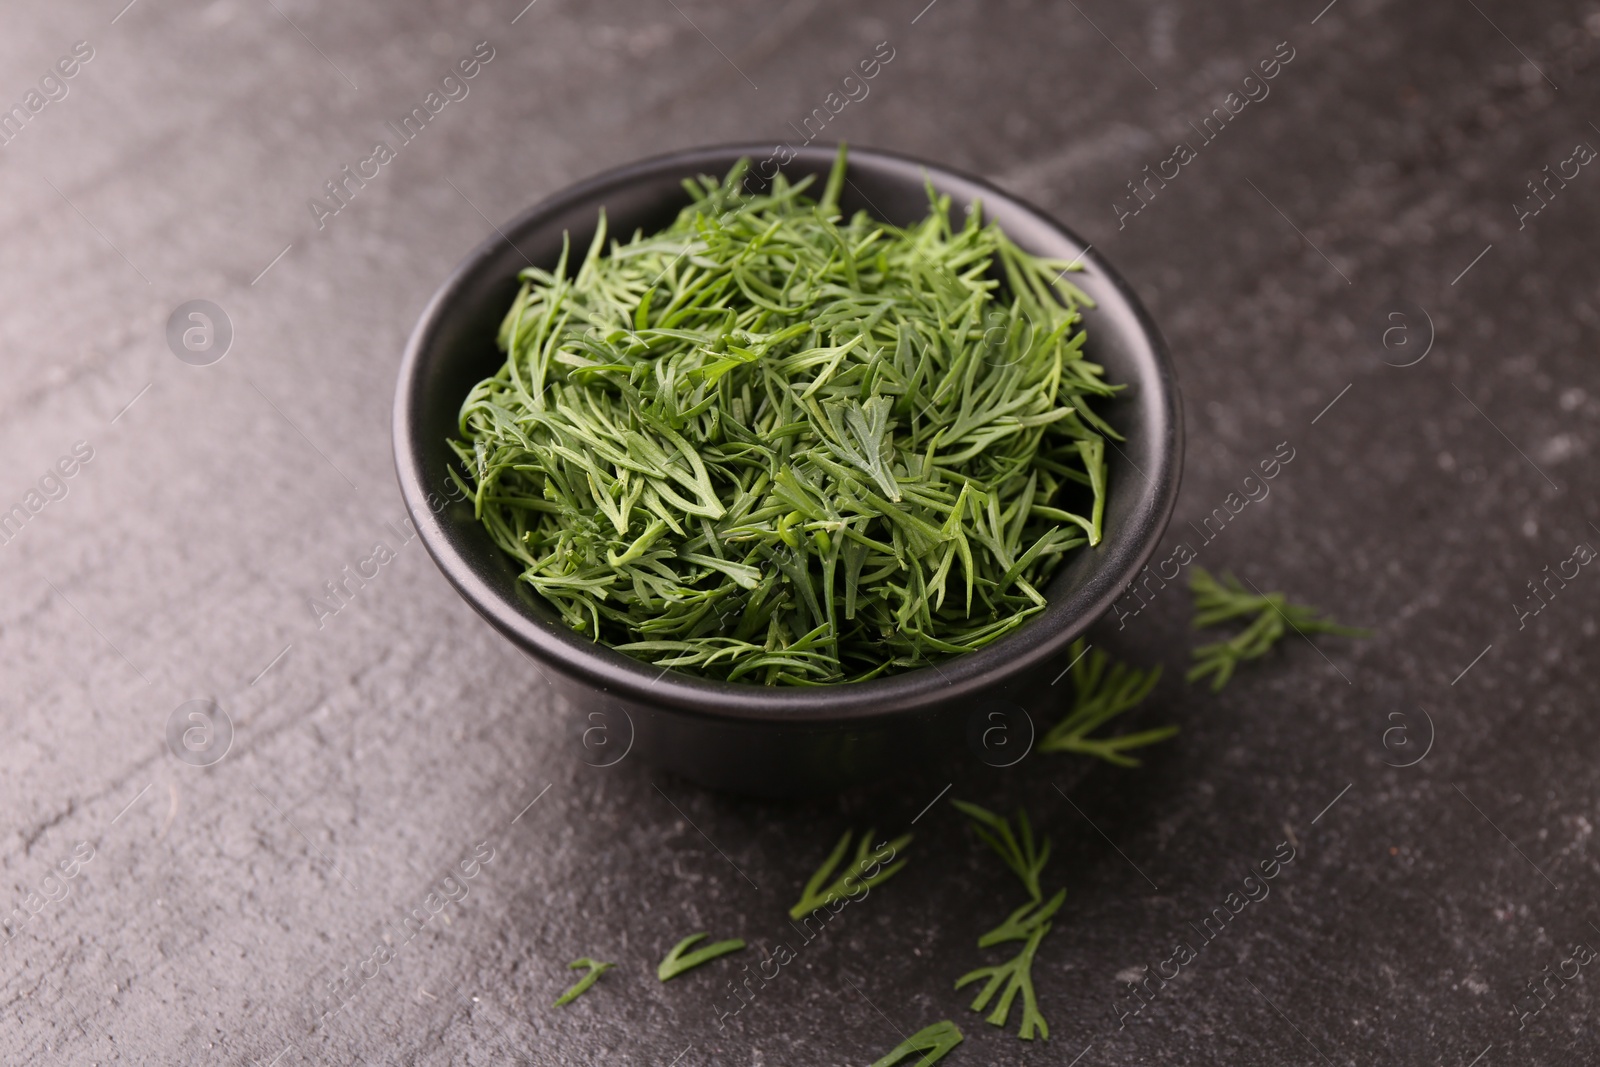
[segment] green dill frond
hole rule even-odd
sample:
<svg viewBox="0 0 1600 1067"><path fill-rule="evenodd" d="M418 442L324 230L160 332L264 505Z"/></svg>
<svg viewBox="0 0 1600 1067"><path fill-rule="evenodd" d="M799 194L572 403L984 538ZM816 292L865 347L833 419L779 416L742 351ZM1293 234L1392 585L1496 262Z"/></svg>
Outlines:
<svg viewBox="0 0 1600 1067"><path fill-rule="evenodd" d="M1371 636L1368 630L1345 626L1322 617L1315 608L1289 602L1283 592L1260 593L1246 588L1233 574L1225 574L1220 582L1203 568L1195 567L1190 582L1195 611L1192 628L1199 629L1246 618L1250 620L1245 629L1227 639L1201 645L1192 650L1195 663L1186 676L1191 683L1210 677L1212 692L1220 691L1229 681L1240 663L1264 656L1291 629L1303 635L1318 632L1361 638Z"/></svg>
<svg viewBox="0 0 1600 1067"><path fill-rule="evenodd" d="M1165 740L1178 732L1178 726L1168 726L1111 737L1090 737L1092 733L1113 719L1143 702L1160 679L1161 667L1145 670L1115 662L1104 652L1086 646L1082 637L1070 646L1068 653L1072 658L1070 671L1074 688L1073 704L1068 713L1045 734L1036 747L1039 752L1068 752L1097 757L1113 764L1126 767L1138 766L1140 761L1127 755L1129 751Z"/></svg>

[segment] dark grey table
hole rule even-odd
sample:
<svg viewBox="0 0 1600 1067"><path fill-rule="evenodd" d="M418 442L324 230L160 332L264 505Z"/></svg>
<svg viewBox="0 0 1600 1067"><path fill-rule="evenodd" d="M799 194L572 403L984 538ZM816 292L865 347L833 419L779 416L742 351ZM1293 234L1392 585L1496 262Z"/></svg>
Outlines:
<svg viewBox="0 0 1600 1067"><path fill-rule="evenodd" d="M88 1064L867 1064L919 1027L950 1017L969 1035L948 1064L1564 1064L1596 1061L1597 848L1596 573L1575 546L1600 545L1591 469L1600 438L1600 291L1593 248L1600 174L1574 146L1599 146L1600 14L1580 2L969 3L530 3L312 5L302 0L7 4L0 53L0 210L0 439L0 646L3 662L1 1062ZM1069 894L1033 972L1051 1040L1026 1045L971 1013L953 978L1002 957L974 940L1019 901L1011 877L973 839L925 773L836 800L775 806L709 794L639 763L586 766L571 709L455 596L402 525L387 428L399 349L428 294L497 220L598 169L685 145L743 139L799 142L808 132L940 159L1036 200L1093 241L1140 288L1177 354L1188 416L1188 478L1162 556L1191 541L1206 568L1232 571L1377 631L1370 641L1290 639L1218 695L1186 686L1188 595L1176 584L1094 633L1103 648L1168 672L1137 724L1183 727L1136 771L1035 755L1004 771L973 761L948 794L1030 813L1056 847L1046 883ZM783 913L843 829L903 831L916 820L908 867L805 944ZM697 929L749 939L752 950L662 986L653 967L669 945ZM1196 528L1285 443L1294 460L1207 544ZM1295 859L1212 938L1201 922L1275 851ZM727 983L783 941L797 954L737 1015ZM571 1008L550 1008L584 954L619 964ZM865 90L843 78L874 53L886 58ZM419 106L430 120L407 141L392 128ZM473 78L442 82L477 49Z"/></svg>

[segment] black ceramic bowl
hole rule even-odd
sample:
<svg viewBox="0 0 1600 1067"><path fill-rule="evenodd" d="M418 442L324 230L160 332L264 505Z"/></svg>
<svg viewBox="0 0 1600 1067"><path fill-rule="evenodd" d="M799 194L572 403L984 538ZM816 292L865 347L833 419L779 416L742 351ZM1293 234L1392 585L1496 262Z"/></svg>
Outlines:
<svg viewBox="0 0 1600 1067"><path fill-rule="evenodd" d="M516 276L525 259L553 268L567 230L579 252L590 243L602 206L614 235L661 228L688 202L681 180L700 175L723 176L741 156L760 162L772 154L766 145L733 145L680 152L615 169L574 186L537 205L490 236L460 264L431 300L409 340L399 378L393 430L399 480L407 506L431 555L460 593L505 636L549 669L585 723L605 724L610 747L710 786L753 794L782 795L834 790L894 772L954 758L1003 762L983 739L997 709L1009 712L1011 752L1025 750L1027 725L1014 714L1018 705L1040 722L1057 711L1039 695L1060 693L1037 681L1066 666L1061 652L1105 611L1144 565L1165 529L1177 494L1182 452L1181 411L1172 364L1156 328L1127 285L1095 251L1046 215L981 180L887 152L852 148L842 210L863 210L894 224L911 224L927 214L926 181L962 210L975 200L1023 249L1084 264L1072 280L1099 305L1086 313L1087 354L1127 389L1098 409L1128 439L1110 454L1104 541L1072 552L1047 588L1048 608L1021 628L981 650L887 678L819 687L776 687L709 680L660 669L587 639L562 625L475 520L469 504L448 502L449 437L456 435L459 406L472 386L502 366L495 335L519 285ZM826 175L836 149L812 145L781 168L792 178Z"/></svg>

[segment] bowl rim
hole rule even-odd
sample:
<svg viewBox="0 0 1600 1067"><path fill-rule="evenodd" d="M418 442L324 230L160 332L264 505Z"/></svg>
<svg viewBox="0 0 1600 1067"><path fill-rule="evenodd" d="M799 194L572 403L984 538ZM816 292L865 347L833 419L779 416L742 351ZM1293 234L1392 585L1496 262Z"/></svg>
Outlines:
<svg viewBox="0 0 1600 1067"><path fill-rule="evenodd" d="M1072 594L1078 609L1063 617L1047 611L982 649L874 680L807 686L774 686L703 678L656 667L564 627L553 617L544 621L504 594L460 551L431 507L423 472L425 449L414 424L421 365L450 306L467 281L521 231L593 198L669 171L685 177L724 171L733 160L772 152L767 144L748 142L705 146L664 153L608 169L558 190L494 229L459 262L428 301L406 343L399 370L392 424L396 473L404 502L425 547L449 582L492 625L537 662L635 705L666 707L679 714L724 721L768 721L819 726L921 713L936 705L977 696L1056 655L1100 618L1146 565L1165 532L1176 503L1183 464L1183 412L1172 357L1154 321L1127 282L1090 244L1042 209L980 177L902 153L851 144L850 160L919 170L945 187L962 187L989 207L1000 203L1033 219L1076 247L1085 267L1114 289L1132 315L1156 373L1138 384L1157 393L1152 431L1166 439L1154 469L1143 472L1147 486L1120 557L1110 557ZM802 146L783 165L826 169L838 149L837 143Z"/></svg>

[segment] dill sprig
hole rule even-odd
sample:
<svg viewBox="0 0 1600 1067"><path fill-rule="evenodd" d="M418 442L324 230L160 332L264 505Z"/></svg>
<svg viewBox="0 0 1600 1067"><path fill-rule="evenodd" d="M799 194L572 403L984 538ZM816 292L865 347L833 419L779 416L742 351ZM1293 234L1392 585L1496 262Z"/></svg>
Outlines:
<svg viewBox="0 0 1600 1067"><path fill-rule="evenodd" d="M1022 995L1022 1014L1018 1034L1019 1039L1032 1040L1035 1035L1048 1039L1048 1025L1038 1010L1030 969L1040 944L1051 927L1050 920L1065 902L1066 890L1062 889L1045 902L1038 881L1051 852L1048 837L1037 847L1025 811L1017 811L1017 830L1013 831L1010 821L975 804L953 799L952 803L972 820L975 833L989 844L1026 887L1030 900L1012 912L999 926L981 936L977 944L982 949L1011 940L1025 943L1016 956L1002 964L978 968L956 979L956 990L981 980L986 982L970 1005L972 1011L983 1011L998 992L999 999L985 1021L997 1027L1005 1027L1015 997Z"/></svg>
<svg viewBox="0 0 1600 1067"><path fill-rule="evenodd" d="M719 957L746 948L746 943L741 939L731 939L715 942L692 952L686 951L693 945L709 936L705 931L688 936L674 946L658 965L658 979L663 983L683 973Z"/></svg>
<svg viewBox="0 0 1600 1067"><path fill-rule="evenodd" d="M913 1067L926 1067L943 1058L947 1053L964 1040L964 1036L953 1021L945 1020L924 1028L908 1037L888 1053L873 1063L870 1067L896 1067L912 1056L919 1056Z"/></svg>
<svg viewBox="0 0 1600 1067"><path fill-rule="evenodd" d="M952 798L951 803L972 821L974 832L996 852L1002 860L1020 879L1034 903L1042 899L1039 877L1049 857L1051 845L1047 837L1041 847L1036 845L1026 813L1020 807L1017 812L1018 831L1013 831L1009 820L978 805Z"/></svg>
<svg viewBox="0 0 1600 1067"><path fill-rule="evenodd" d="M1074 695L1073 708L1043 736L1036 747L1039 752L1070 752L1097 757L1118 766L1132 767L1140 765L1140 760L1127 756L1126 752L1165 740L1178 732L1178 726L1166 726L1114 737L1089 737L1093 732L1112 719L1140 704L1149 694L1160 679L1161 667L1143 670L1112 661L1108 655L1097 649L1087 649L1081 637L1069 649Z"/></svg>
<svg viewBox="0 0 1600 1067"><path fill-rule="evenodd" d="M663 232L611 241L603 214L591 246L574 267L565 248L554 270L530 267L498 335L506 365L471 391L460 412L457 477L489 533L569 627L662 667L765 684L817 684L869 678L985 646L1044 609L1043 587L1066 551L1100 541L1106 488L1105 439L1122 439L1088 403L1118 391L1084 355L1080 309L1094 304L1064 277L1072 264L1026 254L975 209L953 222L950 197L930 194L929 216L904 229L835 207L846 169L843 147L820 204L780 174L761 192L745 190L746 160L724 178L685 182L692 201Z"/></svg>
<svg viewBox="0 0 1600 1067"><path fill-rule="evenodd" d="M554 1003L553 1007L561 1007L575 1000L589 989L605 971L614 967L614 963L602 962L585 956L568 964L568 969L588 968L587 973L575 984L561 995Z"/></svg>
<svg viewBox="0 0 1600 1067"><path fill-rule="evenodd" d="M1289 602L1283 592L1259 593L1248 589L1233 574L1225 574L1220 582L1204 569L1195 567L1190 582L1195 610L1192 627L1200 629L1237 619L1253 616L1247 627L1231 638L1198 646L1192 651L1196 662L1186 676L1191 683L1211 675L1213 692L1220 691L1231 678L1239 663L1263 657L1291 628L1303 634L1321 632L1353 637L1369 637L1372 631L1345 626L1321 617L1316 608Z"/></svg>
<svg viewBox="0 0 1600 1067"><path fill-rule="evenodd" d="M853 832L846 830L833 850L814 873L804 888L800 900L788 910L790 918L797 920L833 902L859 890L863 892L889 879L905 865L906 860L900 859L886 867L881 866L884 860L897 855L912 841L912 834L903 835L868 852L873 830L869 829L859 840L854 859L832 882L823 887L847 852ZM866 875L867 869L877 865L879 870L870 876Z"/></svg>
<svg viewBox="0 0 1600 1067"><path fill-rule="evenodd" d="M1024 997L1018 1036L1020 1040L1032 1040L1036 1034L1048 1040L1049 1032L1047 1023L1039 1012L1031 975L1031 968L1038 948L1051 924L1043 922L1032 928L1020 953L1003 964L975 969L959 978L954 985L957 990L984 978L987 982L969 1007L975 1011L982 1011L997 991L1003 990L997 1003L985 1020L993 1026L1005 1026L1013 1002L1019 993Z"/></svg>
<svg viewBox="0 0 1600 1067"><path fill-rule="evenodd" d="M1016 940L1027 941L1040 924L1044 923L1061 907L1065 899L1065 889L1061 889L1047 902L1031 900L1015 910L1000 925L980 937L978 947L989 947L1003 942Z"/></svg>

